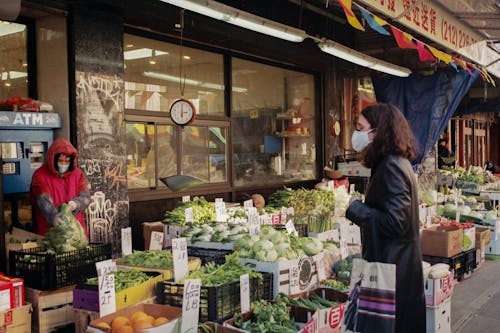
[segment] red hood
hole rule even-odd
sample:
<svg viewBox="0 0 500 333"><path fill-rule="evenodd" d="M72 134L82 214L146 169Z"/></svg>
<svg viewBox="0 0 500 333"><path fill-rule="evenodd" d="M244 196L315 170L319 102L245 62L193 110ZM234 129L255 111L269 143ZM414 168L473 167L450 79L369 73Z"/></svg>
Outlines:
<svg viewBox="0 0 500 333"><path fill-rule="evenodd" d="M47 169L54 175L59 175L55 165L54 159L57 154L64 154L68 156L73 156L72 160L71 158L72 164L67 172L71 172L77 168L77 159L78 153L76 149L70 142L63 138L59 138L54 141L48 149L46 154L46 158L44 164Z"/></svg>

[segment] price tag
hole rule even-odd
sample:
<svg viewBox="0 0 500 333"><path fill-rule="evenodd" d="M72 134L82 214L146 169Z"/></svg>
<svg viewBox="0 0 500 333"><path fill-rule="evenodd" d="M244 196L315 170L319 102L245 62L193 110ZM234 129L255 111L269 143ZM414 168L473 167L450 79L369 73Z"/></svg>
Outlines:
<svg viewBox="0 0 500 333"><path fill-rule="evenodd" d="M126 227L128 228L123 228L121 229L122 255L126 256L132 253L132 244L131 227Z"/></svg>
<svg viewBox="0 0 500 333"><path fill-rule="evenodd" d="M352 195L355 191L355 184L350 184L349 189L349 194L350 194Z"/></svg>
<svg viewBox="0 0 500 333"><path fill-rule="evenodd" d="M339 226L340 236L339 234L340 241L344 240L348 241L349 235L349 223L347 222L343 222L339 224L340 228Z"/></svg>
<svg viewBox="0 0 500 333"><path fill-rule="evenodd" d="M172 251L174 270L174 276L175 282L178 282L188 274L188 264L187 243L186 238L176 238L172 240Z"/></svg>
<svg viewBox="0 0 500 333"><path fill-rule="evenodd" d="M190 202L190 196L188 195L184 196L182 196L182 202L185 203Z"/></svg>
<svg viewBox="0 0 500 333"><path fill-rule="evenodd" d="M289 269L289 278L290 290L290 294L296 294L300 292L299 278L299 269L298 265L291 265Z"/></svg>
<svg viewBox="0 0 500 333"><path fill-rule="evenodd" d="M151 235L149 247L149 250L162 250L163 246L164 233L163 232L153 231L152 230Z"/></svg>
<svg viewBox="0 0 500 333"><path fill-rule="evenodd" d="M297 236L298 236L298 234L296 230L292 221L293 220L288 220L286 224L285 225L286 230L288 234L292 234L292 233Z"/></svg>
<svg viewBox="0 0 500 333"><path fill-rule="evenodd" d="M344 259L349 255L347 241L345 240L341 240L340 243L341 260L342 259Z"/></svg>
<svg viewBox="0 0 500 333"><path fill-rule="evenodd" d="M428 215L426 217L426 222L425 222L427 227L430 226L431 226L432 222L432 217Z"/></svg>
<svg viewBox="0 0 500 333"><path fill-rule="evenodd" d="M216 217L216 221L219 222L225 222L227 218L226 211L225 203L222 201L217 201L217 198L215 203Z"/></svg>
<svg viewBox="0 0 500 333"><path fill-rule="evenodd" d="M186 222L194 222L194 217L193 208L191 207L189 207L185 209L185 218Z"/></svg>
<svg viewBox="0 0 500 333"><path fill-rule="evenodd" d="M287 215L288 209L286 207L282 207L281 209L280 216L280 221L287 221L287 217L288 213Z"/></svg>
<svg viewBox="0 0 500 333"><path fill-rule="evenodd" d="M337 231L337 235L339 230L329 230L321 233L319 233L317 234L317 238L322 242L334 240L335 236L335 231Z"/></svg>
<svg viewBox="0 0 500 333"><path fill-rule="evenodd" d="M223 200L223 198L215 198L215 203L221 202L225 202Z"/></svg>
<svg viewBox="0 0 500 333"><path fill-rule="evenodd" d="M348 236L347 240L348 244L357 245L361 245L361 235L360 228L356 225L352 224L354 225L349 225L348 230Z"/></svg>
<svg viewBox="0 0 500 333"><path fill-rule="evenodd" d="M333 180L329 180L327 183L327 189L329 190L333 190L334 188L334 182Z"/></svg>
<svg viewBox="0 0 500 333"><path fill-rule="evenodd" d="M240 276L240 297L241 309L241 313L246 313L250 311L250 288L249 275L245 274Z"/></svg>
<svg viewBox="0 0 500 333"><path fill-rule="evenodd" d="M322 253L314 256L314 261L315 261L318 279L318 281L323 281L327 279L326 274L323 258L323 254Z"/></svg>
<svg viewBox="0 0 500 333"><path fill-rule="evenodd" d="M111 273L117 271L116 263L111 259L102 261L96 263L96 269L98 276L98 286L99 304L99 308L100 316L103 316L112 313L116 311L116 299L114 275Z"/></svg>
<svg viewBox="0 0 500 333"><path fill-rule="evenodd" d="M259 217L257 213L255 208L253 206L253 209L249 210L248 213L248 222L249 234L252 235L259 235L260 233L260 224Z"/></svg>
<svg viewBox="0 0 500 333"><path fill-rule="evenodd" d="M272 214L271 217L272 223L273 225L278 224L280 224L280 215L276 214Z"/></svg>
<svg viewBox="0 0 500 333"><path fill-rule="evenodd" d="M457 208L456 215L456 221L459 222L460 222L461 213Z"/></svg>
<svg viewBox="0 0 500 333"><path fill-rule="evenodd" d="M198 330L199 311L200 301L201 279L190 279L185 281L184 286L183 298L182 313L182 319L181 328L180 332L197 332Z"/></svg>
<svg viewBox="0 0 500 333"><path fill-rule="evenodd" d="M294 214L294 208L292 207L288 207L287 210L287 215L289 215L293 216Z"/></svg>
<svg viewBox="0 0 500 333"><path fill-rule="evenodd" d="M246 200L243 202L244 208L248 208L253 207L253 200L249 199L250 200Z"/></svg>

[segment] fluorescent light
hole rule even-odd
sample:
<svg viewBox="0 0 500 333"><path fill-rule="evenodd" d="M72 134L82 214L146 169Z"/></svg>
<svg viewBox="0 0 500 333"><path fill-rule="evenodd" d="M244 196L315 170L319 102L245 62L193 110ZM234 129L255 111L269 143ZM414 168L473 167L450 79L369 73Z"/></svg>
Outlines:
<svg viewBox="0 0 500 333"><path fill-rule="evenodd" d="M251 30L278 38L294 42L302 42L307 36L306 32L300 29L295 28L262 18L257 16L217 2L209 0L160 0L162 1L197 13L203 15Z"/></svg>
<svg viewBox="0 0 500 333"><path fill-rule="evenodd" d="M0 21L2 23L4 23L0 25L0 36L3 36L17 33L25 31L26 27L25 25L14 23L2 21Z"/></svg>
<svg viewBox="0 0 500 333"><path fill-rule="evenodd" d="M224 90L224 85L199 81L190 79L184 79L183 83L190 85L201 87L218 90ZM147 71L142 74L147 77L173 82L179 82L180 77L162 73ZM248 89L240 87L232 87L232 91L242 93L247 93Z"/></svg>
<svg viewBox="0 0 500 333"><path fill-rule="evenodd" d="M124 59L127 60L132 60L150 57L154 56L152 55L158 56L168 54L168 52L161 51L148 48L142 48L140 49L132 50L124 52Z"/></svg>
<svg viewBox="0 0 500 333"><path fill-rule="evenodd" d="M356 64L365 67L392 75L403 77L407 77L412 72L407 68L403 67L369 56L338 43L328 40L328 41L319 43L318 46L322 51Z"/></svg>
<svg viewBox="0 0 500 333"><path fill-rule="evenodd" d="M1 80L5 80L21 78L26 77L28 76L26 72L12 71L7 71L9 72L4 72L0 73L0 76Z"/></svg>

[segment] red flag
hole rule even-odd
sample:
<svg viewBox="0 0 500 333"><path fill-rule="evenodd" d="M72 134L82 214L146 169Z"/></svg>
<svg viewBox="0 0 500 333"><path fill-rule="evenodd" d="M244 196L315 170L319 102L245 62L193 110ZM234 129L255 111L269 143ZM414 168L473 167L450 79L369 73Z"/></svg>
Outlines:
<svg viewBox="0 0 500 333"><path fill-rule="evenodd" d="M419 58L421 61L425 61L429 60L434 61L437 59L426 49L425 44L420 41L417 40L417 43Z"/></svg>
<svg viewBox="0 0 500 333"><path fill-rule="evenodd" d="M405 33L391 25L392 26L390 26L397 44L400 48L404 48L417 49L417 47L412 41L412 36L409 34Z"/></svg>

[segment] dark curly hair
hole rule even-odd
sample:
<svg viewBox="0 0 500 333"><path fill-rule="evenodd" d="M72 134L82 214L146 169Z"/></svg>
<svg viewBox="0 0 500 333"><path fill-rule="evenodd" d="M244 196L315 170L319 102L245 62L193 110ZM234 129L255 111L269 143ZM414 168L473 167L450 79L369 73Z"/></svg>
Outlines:
<svg viewBox="0 0 500 333"><path fill-rule="evenodd" d="M362 164L369 168L373 168L384 158L389 155L396 155L401 156L411 161L415 160L418 155L418 145L413 133L405 117L394 105L381 103L366 107L360 113L365 117L370 124L372 129L376 129L376 135L372 143L361 153L361 160Z"/></svg>

